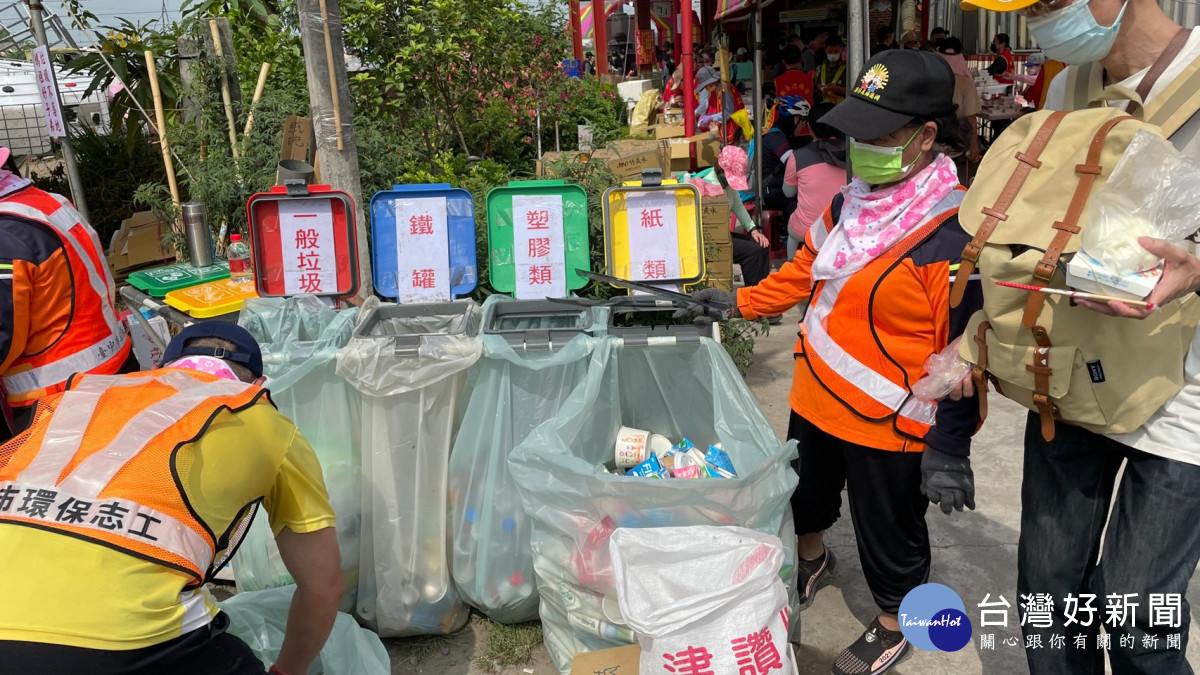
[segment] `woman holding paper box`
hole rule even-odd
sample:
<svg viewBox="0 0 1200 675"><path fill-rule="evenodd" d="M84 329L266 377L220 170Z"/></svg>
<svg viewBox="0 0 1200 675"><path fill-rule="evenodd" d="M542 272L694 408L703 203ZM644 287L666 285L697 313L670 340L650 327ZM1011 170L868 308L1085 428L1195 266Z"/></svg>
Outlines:
<svg viewBox="0 0 1200 675"><path fill-rule="evenodd" d="M871 59L850 86L847 99L819 120L853 138L848 153L855 177L833 200L793 258L756 287L739 289L736 296L708 288L686 312L702 323L726 318L703 303L721 299L737 307L732 313L751 319L781 312L812 298L797 342L789 436L799 441L799 484L792 500L798 538L801 597L808 602L834 561L822 535L839 518L842 485L846 485L864 574L880 613L863 634L836 659L834 674L881 674L903 658L909 647L896 618L906 593L929 580L931 554L925 516L930 500L946 511L974 507L973 477L968 456L971 438L980 422L975 400L936 402L918 400L911 388L923 375L925 361L957 338L982 298L977 282L970 291L974 298L951 311L948 292L967 236L956 219L963 193L953 162L933 148L938 143L961 149L962 137L953 106L954 77L950 67L939 55L920 51L887 51Z"/></svg>

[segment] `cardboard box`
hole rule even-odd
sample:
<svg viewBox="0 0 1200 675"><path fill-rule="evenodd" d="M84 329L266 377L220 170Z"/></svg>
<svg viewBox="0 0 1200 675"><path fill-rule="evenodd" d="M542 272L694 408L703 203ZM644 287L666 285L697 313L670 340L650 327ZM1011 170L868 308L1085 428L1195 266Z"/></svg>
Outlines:
<svg viewBox="0 0 1200 675"><path fill-rule="evenodd" d="M1162 276L1164 270L1161 266L1127 275L1118 274L1098 260L1079 250L1066 265L1066 281L1069 286L1081 291L1109 295L1134 300L1144 299L1154 288Z"/></svg>
<svg viewBox="0 0 1200 675"><path fill-rule="evenodd" d="M715 229L723 229L727 231L729 227L730 221L731 208L729 202L723 197L710 197L702 199L702 223L706 231L711 227Z"/></svg>
<svg viewBox="0 0 1200 675"><path fill-rule="evenodd" d="M648 169L659 169L667 173L670 169L669 149L660 141L623 140L610 143L608 147L592 152L590 161L603 161L621 180L637 180L641 178L642 171ZM553 177L547 166L552 162L563 157L569 157L576 153L545 153L537 163L536 172L538 176Z"/></svg>
<svg viewBox="0 0 1200 675"><path fill-rule="evenodd" d="M662 123L654 125L655 134L655 138L659 140L681 138L685 136L685 128L683 124L668 124Z"/></svg>
<svg viewBox="0 0 1200 675"><path fill-rule="evenodd" d="M718 139L709 137L707 133L684 138L671 139L671 167L673 172L689 170L691 153L695 148L696 164L697 169L713 166L717 163L720 150L720 144Z"/></svg>
<svg viewBox="0 0 1200 675"><path fill-rule="evenodd" d="M636 645L625 646L590 652L582 652L575 655L569 675L638 675L639 671L640 647Z"/></svg>
<svg viewBox="0 0 1200 675"><path fill-rule="evenodd" d="M160 222L152 212L145 211L135 213L123 221L120 227L111 240L108 256L110 266L115 273L153 263L164 263L172 256L162 246L163 236L170 230L169 225Z"/></svg>

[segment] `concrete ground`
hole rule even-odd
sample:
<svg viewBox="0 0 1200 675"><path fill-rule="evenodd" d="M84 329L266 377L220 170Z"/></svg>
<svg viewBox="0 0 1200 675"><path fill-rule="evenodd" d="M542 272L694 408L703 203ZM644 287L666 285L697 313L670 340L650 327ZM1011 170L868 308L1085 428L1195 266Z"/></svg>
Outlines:
<svg viewBox="0 0 1200 675"><path fill-rule="evenodd" d="M976 482L976 510L946 515L933 506L927 516L933 548L932 582L943 583L959 593L975 626L973 643L956 653L918 651L891 671L899 675L932 675L953 674L1014 675L1028 672L1022 647L1002 644L1009 638L1020 639L1016 570L1019 529L1022 447L1026 410L994 393L989 399L989 418L973 442L972 461ZM843 497L842 517L827 534L826 543L837 556L837 566L802 617L803 635L798 657L801 673L826 675L839 652L855 640L878 612L863 579L849 514ZM755 362L746 379L778 436L785 438L790 411L788 399L799 310L791 310L766 338L760 338L754 349ZM1001 594L1012 605L1008 628L979 628L979 605L988 593L995 602ZM1192 621L1196 623L1196 606L1200 599L1200 575L1192 575L1188 597L1193 606ZM1200 640L1193 638L1187 649L1189 663L1200 664ZM995 650L980 650L980 634L995 633Z"/></svg>

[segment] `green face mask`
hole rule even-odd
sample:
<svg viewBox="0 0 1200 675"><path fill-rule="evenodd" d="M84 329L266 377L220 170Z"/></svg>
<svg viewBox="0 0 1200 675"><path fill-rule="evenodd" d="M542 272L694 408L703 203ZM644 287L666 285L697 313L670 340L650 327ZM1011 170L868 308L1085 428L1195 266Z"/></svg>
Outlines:
<svg viewBox="0 0 1200 675"><path fill-rule="evenodd" d="M900 180L912 169L920 158L920 155L907 165L903 165L903 152L921 132L920 127L902 147L883 147L861 143L852 139L849 148L848 153L853 171L856 175L870 185L878 185L890 183Z"/></svg>

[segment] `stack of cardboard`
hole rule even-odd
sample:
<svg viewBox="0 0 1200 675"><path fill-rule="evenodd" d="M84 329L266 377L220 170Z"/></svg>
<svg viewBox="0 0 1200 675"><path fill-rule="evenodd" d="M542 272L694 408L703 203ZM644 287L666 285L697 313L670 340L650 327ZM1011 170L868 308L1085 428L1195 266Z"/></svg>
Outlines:
<svg viewBox="0 0 1200 675"><path fill-rule="evenodd" d="M732 247L730 231L730 205L723 196L702 199L702 226L706 266L706 285L732 291Z"/></svg>
<svg viewBox="0 0 1200 675"><path fill-rule="evenodd" d="M613 141L604 149L597 150L590 154L589 161L603 161L621 180L640 180L643 170L657 169L666 174L671 170L671 149L665 142L632 140ZM558 152L550 152L543 155L542 159L537 162L536 172L539 177L554 177L552 169L550 165L553 161L580 153Z"/></svg>
<svg viewBox="0 0 1200 675"><path fill-rule="evenodd" d="M125 273L149 264L165 264L173 260L174 256L163 247L163 238L170 230L170 225L161 222L152 212L145 211L135 213L123 221L118 231L113 234L108 254L108 262L115 277L122 277Z"/></svg>

